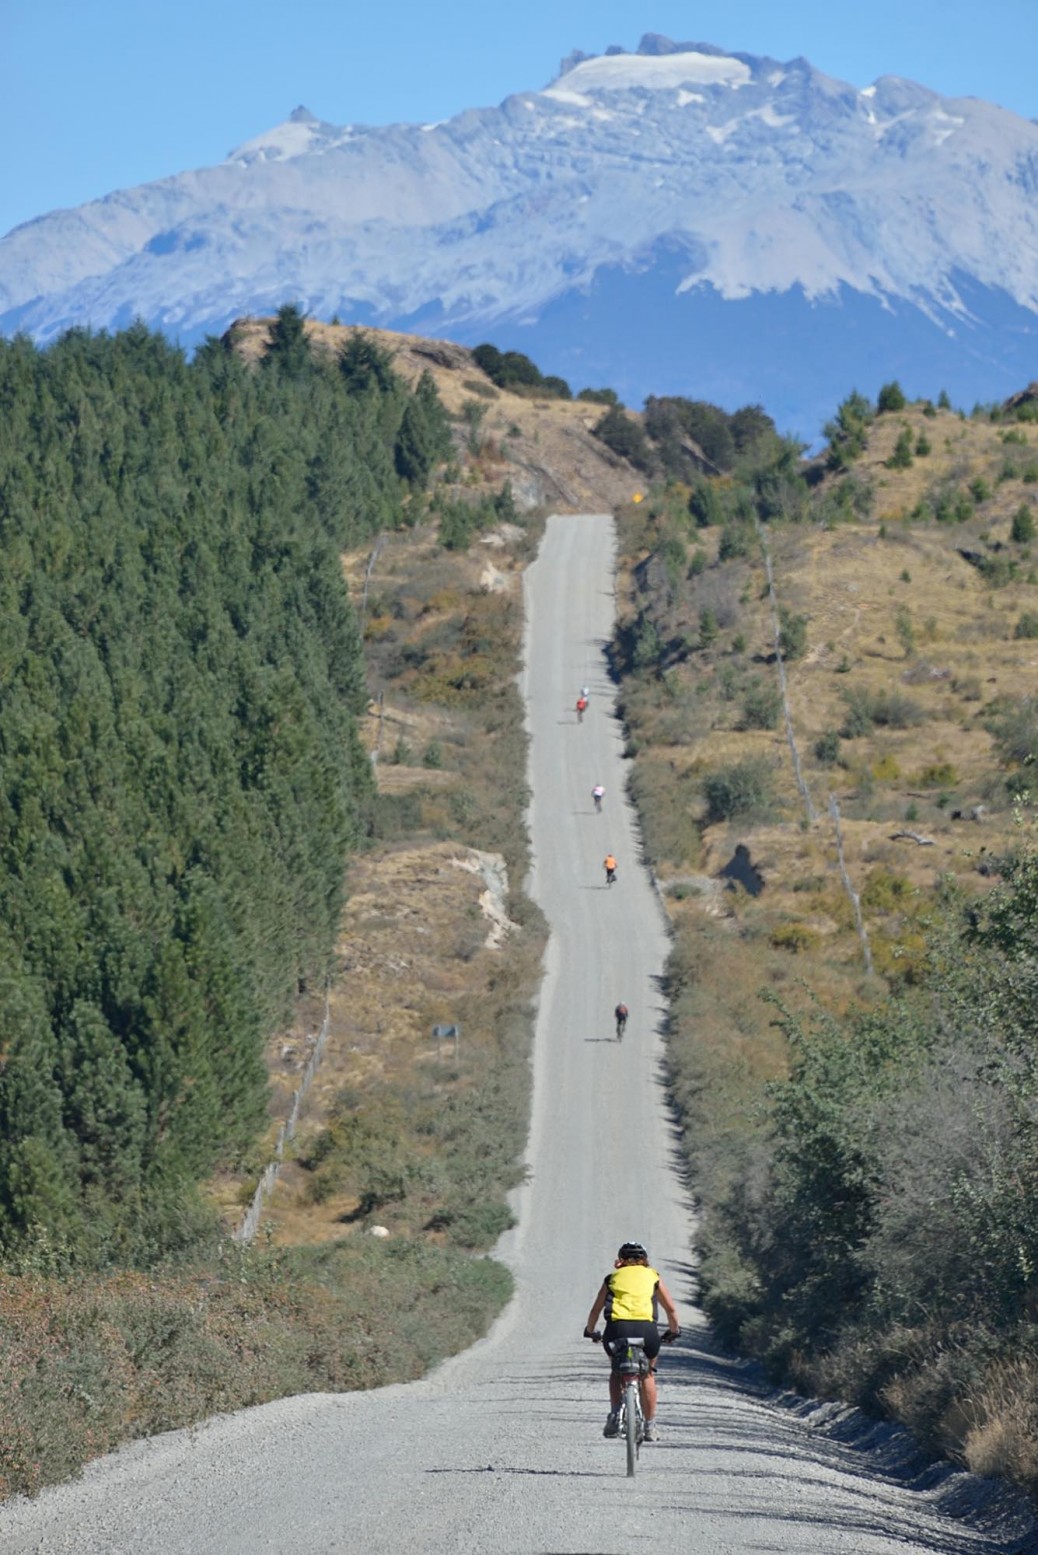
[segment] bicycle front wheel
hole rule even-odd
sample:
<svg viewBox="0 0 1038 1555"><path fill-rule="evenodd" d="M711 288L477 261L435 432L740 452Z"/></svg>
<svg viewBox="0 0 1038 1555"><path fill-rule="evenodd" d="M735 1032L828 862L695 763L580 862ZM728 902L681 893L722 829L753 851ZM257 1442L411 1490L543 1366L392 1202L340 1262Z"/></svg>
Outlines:
<svg viewBox="0 0 1038 1555"><path fill-rule="evenodd" d="M625 1385L625 1437L627 1468L627 1477L634 1477L639 1447L638 1432L640 1412L637 1381L632 1379Z"/></svg>

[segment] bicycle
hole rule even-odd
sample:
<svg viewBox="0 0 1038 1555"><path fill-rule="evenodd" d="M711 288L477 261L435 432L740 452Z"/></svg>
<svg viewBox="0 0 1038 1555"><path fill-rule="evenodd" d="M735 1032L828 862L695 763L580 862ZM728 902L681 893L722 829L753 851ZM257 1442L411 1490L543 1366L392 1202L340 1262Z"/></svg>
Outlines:
<svg viewBox="0 0 1038 1555"><path fill-rule="evenodd" d="M616 1033L617 1042L622 1041L628 1018L628 1012L626 1006L621 1004L615 1009Z"/></svg>
<svg viewBox="0 0 1038 1555"><path fill-rule="evenodd" d="M645 1422L641 1398L642 1386L651 1369L651 1364L644 1352L644 1340L640 1335L617 1340L611 1355L612 1369L620 1376L622 1392L618 1412L618 1436L625 1441L627 1477L634 1477L640 1447L645 1438ZM587 1335L596 1343L601 1343L603 1335L597 1330Z"/></svg>
<svg viewBox="0 0 1038 1555"><path fill-rule="evenodd" d="M627 1477L634 1477L639 1450L645 1435L645 1424L641 1398L643 1379L649 1374L650 1364L643 1350L644 1341L640 1338L631 1338L622 1341L613 1352L613 1366L621 1378L622 1394L619 1415L619 1432L625 1443Z"/></svg>

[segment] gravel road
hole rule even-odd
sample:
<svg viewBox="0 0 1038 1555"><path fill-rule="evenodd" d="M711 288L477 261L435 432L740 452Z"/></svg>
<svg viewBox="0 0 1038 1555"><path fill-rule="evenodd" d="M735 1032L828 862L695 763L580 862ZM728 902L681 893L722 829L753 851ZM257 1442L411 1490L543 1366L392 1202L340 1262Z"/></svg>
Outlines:
<svg viewBox="0 0 1038 1555"><path fill-rule="evenodd" d="M486 1339L421 1383L366 1394L299 1397L131 1446L92 1465L79 1482L0 1509L0 1550L99 1555L199 1555L203 1552L500 1552L504 1555L650 1550L838 1555L963 1555L1031 1549L1025 1535L972 1529L945 1515L947 1480L925 1492L887 1481L878 1458L812 1428L815 1418L766 1394L745 1367L716 1352L691 1305L690 1206L677 1169L674 1136L660 1090L662 999L658 981L667 949L663 917L638 853L602 648L613 618L613 528L607 517L554 518L527 581L528 649L524 678L532 737L533 890L553 925L537 1032L529 1181L519 1194L520 1223L502 1248L517 1277L517 1297ZM643 1450L636 1480L625 1479L622 1447L601 1437L608 1395L603 1354L580 1337L587 1310L621 1239L643 1239L680 1306L685 1338L661 1360L660 1442ZM611 1011L621 997L632 1012L623 1044L613 1038ZM609 850L619 859L619 883L607 891L601 861ZM591 687L590 709L579 726L573 705L583 683ZM602 814L595 814L590 789L600 781L607 789Z"/></svg>

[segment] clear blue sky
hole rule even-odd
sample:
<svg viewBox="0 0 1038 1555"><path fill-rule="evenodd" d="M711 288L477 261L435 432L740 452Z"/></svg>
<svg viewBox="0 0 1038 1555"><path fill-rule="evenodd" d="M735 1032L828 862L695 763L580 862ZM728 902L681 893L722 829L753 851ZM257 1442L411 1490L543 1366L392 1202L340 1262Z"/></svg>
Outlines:
<svg viewBox="0 0 1038 1555"><path fill-rule="evenodd" d="M785 60L803 54L819 69L863 87L882 74L906 75L944 94L982 96L1029 118L1038 118L1038 0L639 0L404 0L0 0L0 148L0 234L30 217L187 169L218 163L235 145L280 122L300 103L331 123L430 122L546 84L573 47L595 54L613 43L634 49L645 31Z"/></svg>

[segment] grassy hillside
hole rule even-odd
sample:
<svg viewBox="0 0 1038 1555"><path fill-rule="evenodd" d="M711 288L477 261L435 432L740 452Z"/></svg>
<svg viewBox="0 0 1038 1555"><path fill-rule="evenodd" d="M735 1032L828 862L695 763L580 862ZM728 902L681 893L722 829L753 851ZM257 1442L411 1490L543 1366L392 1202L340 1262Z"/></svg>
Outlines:
<svg viewBox="0 0 1038 1555"><path fill-rule="evenodd" d="M624 604L614 649L647 853L662 883L673 924L671 1063L693 1177L703 1205L703 1283L706 1306L729 1338L760 1354L801 1386L858 1398L906 1418L942 1450L1033 1482L1038 1365L1030 1326L1036 1309L1033 1118L1031 768L1037 754L1038 593L1034 536L1038 433L1027 407L966 417L928 404L875 413L851 401L833 421L831 448L808 468L780 456L686 488L673 485L623 513Z"/></svg>

